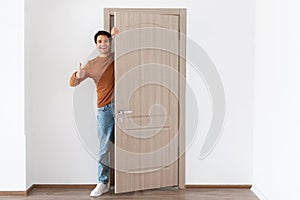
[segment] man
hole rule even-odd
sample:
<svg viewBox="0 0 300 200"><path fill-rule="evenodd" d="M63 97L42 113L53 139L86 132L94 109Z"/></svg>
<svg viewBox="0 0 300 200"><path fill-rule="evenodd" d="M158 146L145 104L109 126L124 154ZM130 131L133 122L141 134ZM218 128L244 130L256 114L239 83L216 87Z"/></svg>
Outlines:
<svg viewBox="0 0 300 200"><path fill-rule="evenodd" d="M89 77L93 79L96 85L97 95L97 124L98 137L100 144L98 155L98 184L90 194L90 196L94 197L99 196L109 191L109 178L110 173L109 160L109 155L110 143L114 141L114 102L113 98L114 80L114 55L111 51L112 37L119 33L118 29L115 27L111 30L111 34L105 31L98 31L94 37L94 41L100 53L97 57L93 59L88 61L86 65L82 69L82 64L80 63L79 69L73 73L70 79L70 86L74 87L80 84L84 80Z"/></svg>

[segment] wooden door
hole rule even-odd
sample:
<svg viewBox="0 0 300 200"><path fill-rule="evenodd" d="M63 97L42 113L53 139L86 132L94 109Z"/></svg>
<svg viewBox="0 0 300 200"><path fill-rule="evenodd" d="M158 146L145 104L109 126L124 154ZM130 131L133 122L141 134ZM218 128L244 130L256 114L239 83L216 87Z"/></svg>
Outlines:
<svg viewBox="0 0 300 200"><path fill-rule="evenodd" d="M138 12L120 12L114 12L114 25L120 30L120 34L115 40L115 110L116 114L115 143L115 192L118 193L165 187L178 185L178 115L179 111L178 96L178 81L179 59L178 54L179 42L178 25L179 21L178 16L172 15L167 15L153 14Z"/></svg>

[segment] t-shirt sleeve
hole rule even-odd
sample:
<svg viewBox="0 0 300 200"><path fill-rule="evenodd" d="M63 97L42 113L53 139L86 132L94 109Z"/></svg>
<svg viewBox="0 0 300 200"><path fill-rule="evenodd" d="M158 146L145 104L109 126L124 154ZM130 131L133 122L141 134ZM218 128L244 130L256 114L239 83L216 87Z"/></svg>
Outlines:
<svg viewBox="0 0 300 200"><path fill-rule="evenodd" d="M70 82L69 82L71 87L74 87L78 85L87 78L89 77L89 70L90 64L89 60L85 66L84 66L83 70L85 70L85 74L84 77L80 78L77 78L76 75L77 71L76 71L71 75Z"/></svg>

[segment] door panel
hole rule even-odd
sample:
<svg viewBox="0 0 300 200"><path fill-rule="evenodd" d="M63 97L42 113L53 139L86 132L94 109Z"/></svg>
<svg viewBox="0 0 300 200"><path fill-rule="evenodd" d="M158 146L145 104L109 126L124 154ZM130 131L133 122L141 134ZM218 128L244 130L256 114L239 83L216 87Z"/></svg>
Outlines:
<svg viewBox="0 0 300 200"><path fill-rule="evenodd" d="M179 185L178 184L178 79L179 59L177 54L179 46L178 28L179 26L178 16L172 15L146 14L139 12L114 12L114 24L119 29L121 34L115 39L115 106L116 112L115 147L115 192L117 193Z"/></svg>

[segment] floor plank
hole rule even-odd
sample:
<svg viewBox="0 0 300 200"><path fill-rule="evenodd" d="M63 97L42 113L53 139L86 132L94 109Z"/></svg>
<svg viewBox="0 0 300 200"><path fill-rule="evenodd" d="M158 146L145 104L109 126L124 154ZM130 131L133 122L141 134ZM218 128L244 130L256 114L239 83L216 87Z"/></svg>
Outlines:
<svg viewBox="0 0 300 200"><path fill-rule="evenodd" d="M107 200L116 199L120 200L139 199L154 200L158 199L175 200L214 200L259 200L253 193L251 190L247 189L192 189L180 190L172 188L168 188L135 192L126 193L120 194L114 194L113 190L97 198L93 198L89 196L91 190L87 189L54 189L38 188L34 188L31 193L28 197L5 196L0 196L0 200L52 200L80 200L103 199Z"/></svg>

